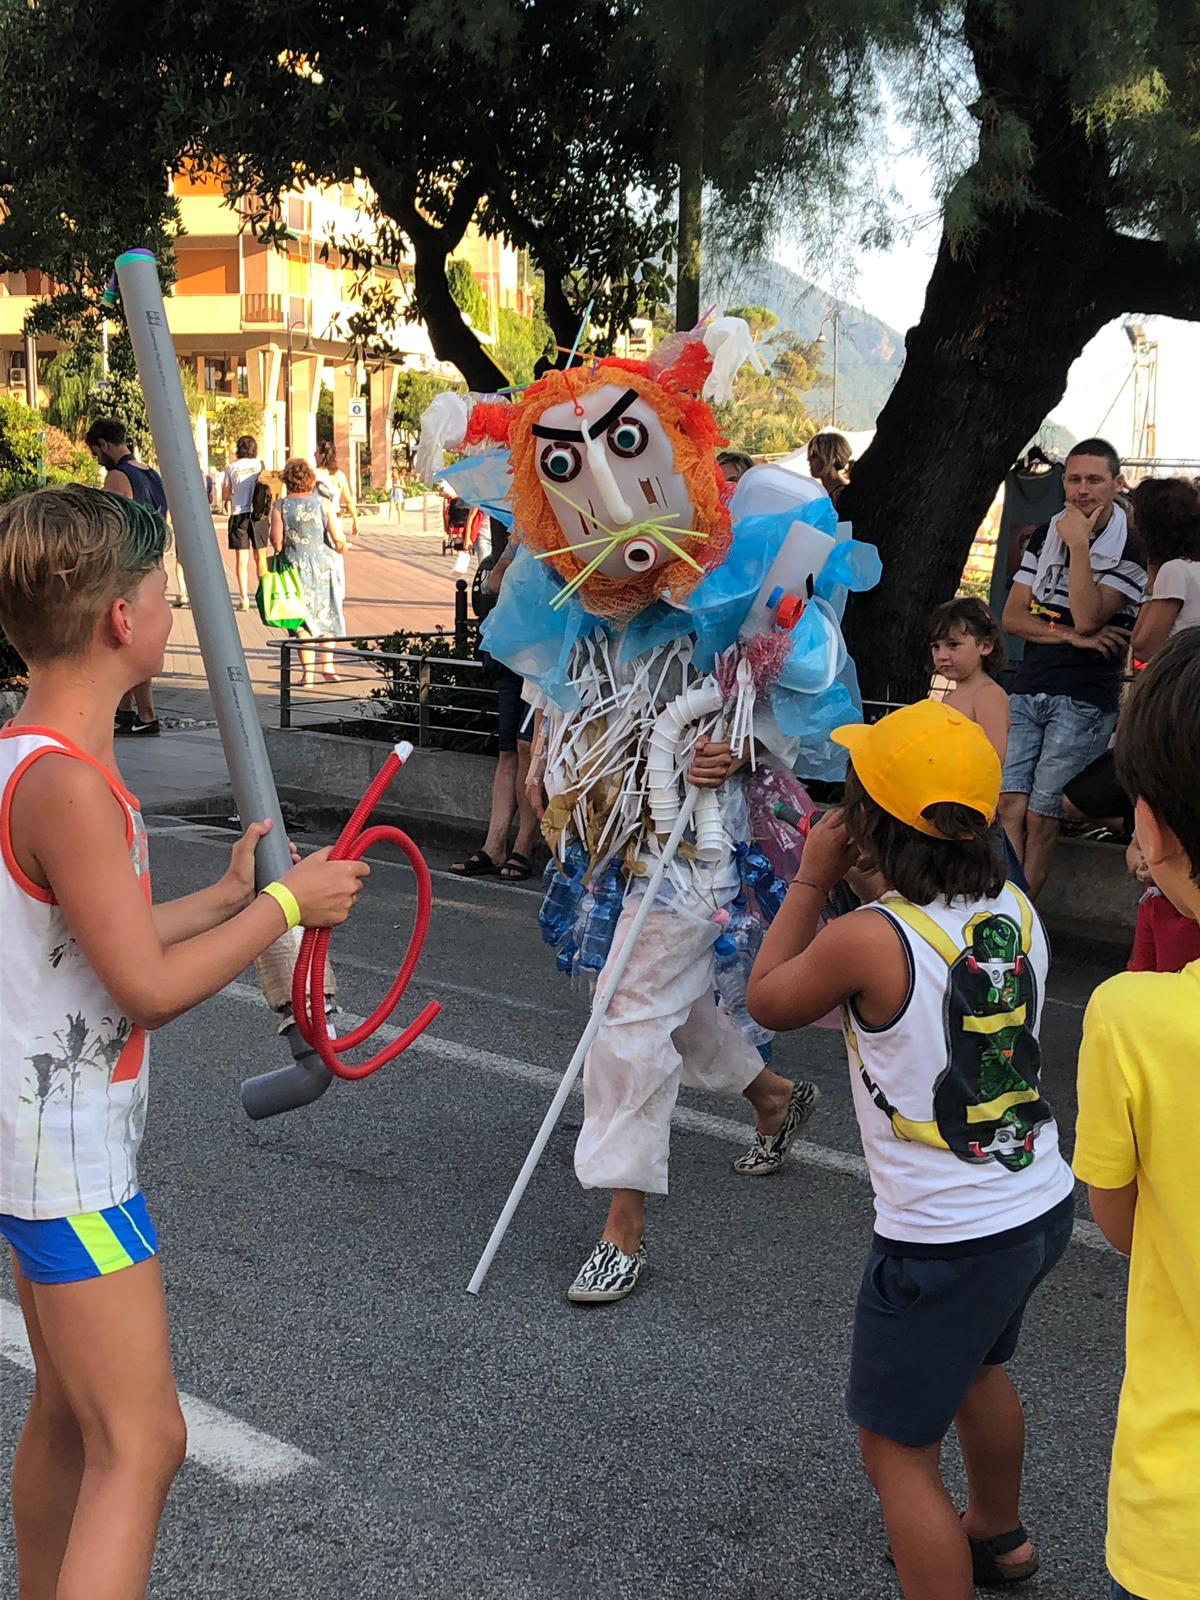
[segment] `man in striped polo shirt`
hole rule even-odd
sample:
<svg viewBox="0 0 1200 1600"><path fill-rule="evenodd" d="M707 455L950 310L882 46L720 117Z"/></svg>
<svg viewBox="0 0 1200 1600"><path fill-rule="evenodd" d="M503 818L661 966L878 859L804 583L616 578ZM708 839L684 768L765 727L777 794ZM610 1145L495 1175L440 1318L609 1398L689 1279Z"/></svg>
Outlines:
<svg viewBox="0 0 1200 1600"><path fill-rule="evenodd" d="M1064 464L1065 509L1031 536L1003 613L1004 630L1027 641L1010 699L1011 729L1002 781L1001 816L1035 897L1042 890L1050 869L1063 816L1062 793L1066 783L1106 749L1114 729L1130 634L1147 581L1145 556L1116 497L1120 486L1120 460L1110 443L1092 438L1073 447Z"/></svg>

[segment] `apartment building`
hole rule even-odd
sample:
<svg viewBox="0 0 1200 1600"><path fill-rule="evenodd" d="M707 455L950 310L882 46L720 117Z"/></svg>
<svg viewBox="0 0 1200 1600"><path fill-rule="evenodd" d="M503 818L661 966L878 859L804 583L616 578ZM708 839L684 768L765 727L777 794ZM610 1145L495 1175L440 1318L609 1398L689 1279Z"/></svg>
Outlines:
<svg viewBox="0 0 1200 1600"><path fill-rule="evenodd" d="M199 388L212 405L246 396L264 407L262 454L271 464L281 464L289 452L312 456L316 442L316 412L323 383L333 390L334 438L340 461L352 475L356 471L359 441L369 447L377 481L382 482L392 444L391 423L398 375L405 367L458 375L438 362L422 325L400 320L386 330L395 356L364 369L349 349L349 320L361 306L361 277L325 247L329 239L372 235L362 185L308 188L289 193L282 204L288 239L283 247L265 246L245 230L241 210L227 200L219 174L196 171L173 180L184 232L177 242L177 279L167 300L168 321L179 358L193 367ZM0 275L0 392L26 397L24 320L35 299L51 291L43 273ZM492 304L528 311L528 295L520 279L517 251L470 232L461 250ZM394 285L401 303L413 264L408 257L373 272L370 283ZM38 340L39 360L46 361L56 348L52 340Z"/></svg>

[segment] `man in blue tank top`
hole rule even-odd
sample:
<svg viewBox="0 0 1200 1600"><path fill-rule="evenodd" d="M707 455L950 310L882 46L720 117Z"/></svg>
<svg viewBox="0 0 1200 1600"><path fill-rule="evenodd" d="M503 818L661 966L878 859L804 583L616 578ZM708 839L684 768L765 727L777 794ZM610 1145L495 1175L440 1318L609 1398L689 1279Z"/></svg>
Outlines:
<svg viewBox="0 0 1200 1600"><path fill-rule="evenodd" d="M107 470L102 488L145 504L165 516L167 512L167 499L161 478L157 471L137 461L129 442L125 425L117 418L99 418L92 423L85 437L86 444L97 464ZM140 683L122 702L116 714L115 731L119 736L154 737L161 732L153 704L152 681Z"/></svg>

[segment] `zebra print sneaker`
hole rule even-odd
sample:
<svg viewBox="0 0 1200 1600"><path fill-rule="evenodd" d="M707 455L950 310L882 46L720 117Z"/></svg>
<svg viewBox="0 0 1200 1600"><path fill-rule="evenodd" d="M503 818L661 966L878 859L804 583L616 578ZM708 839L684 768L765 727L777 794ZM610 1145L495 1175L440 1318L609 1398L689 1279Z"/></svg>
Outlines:
<svg viewBox="0 0 1200 1600"><path fill-rule="evenodd" d="M646 1260L646 1250L643 1242L634 1256L626 1254L612 1243L601 1240L594 1248L567 1292L567 1299L575 1304L608 1303L623 1299L633 1291Z"/></svg>
<svg viewBox="0 0 1200 1600"><path fill-rule="evenodd" d="M755 1131L753 1147L732 1163L734 1173L745 1176L772 1175L783 1167L795 1136L812 1115L820 1098L820 1089L813 1083L803 1080L795 1084L783 1124L773 1136Z"/></svg>

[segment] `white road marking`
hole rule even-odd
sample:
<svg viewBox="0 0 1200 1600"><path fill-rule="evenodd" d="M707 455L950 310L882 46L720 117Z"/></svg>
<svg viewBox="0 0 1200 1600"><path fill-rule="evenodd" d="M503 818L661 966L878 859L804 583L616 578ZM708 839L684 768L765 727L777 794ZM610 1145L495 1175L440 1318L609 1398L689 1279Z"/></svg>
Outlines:
<svg viewBox="0 0 1200 1600"><path fill-rule="evenodd" d="M231 831L209 824L181 823L177 825L150 825L146 830L149 836L188 834L193 836L193 842L215 848L230 849ZM468 879L441 869L430 869L432 878L449 880L459 885L471 883L482 889L543 899L541 888L530 889L489 876ZM434 904L440 909L459 910L487 917L490 909L476 902L452 900L438 897ZM1076 1011L1085 1011L1088 1002L1067 1000L1052 995L1046 997L1045 1003ZM368 855L365 859L374 866L407 868L407 862L393 858ZM412 894L412 889L401 887L399 893ZM464 986L463 992L469 994L478 992ZM491 910L490 915L505 915ZM343 956L338 961L348 964Z"/></svg>
<svg viewBox="0 0 1200 1600"><path fill-rule="evenodd" d="M530 1062L441 1038L427 1029L409 1049L412 1053L535 1085L552 1095L561 1081L561 1074ZM800 1164L829 1170L869 1183L866 1161L859 1155L800 1139L791 1146L790 1159ZM671 1122L686 1130L743 1148L749 1145L752 1129L745 1123L676 1105ZM1077 1218L1072 1240L1088 1248L1106 1251L1112 1249L1097 1226L1085 1218ZM217 998L225 997L266 1008L260 989L239 980L228 985ZM343 1032L359 1026L363 1019L347 1011L339 1012ZM401 1030L384 1024L375 1036L384 1042L398 1038ZM582 1084L578 1081L572 1089L572 1097L582 1097Z"/></svg>
<svg viewBox="0 0 1200 1600"><path fill-rule="evenodd" d="M256 1429L237 1418L193 1396L180 1393L180 1402L188 1427L188 1459L237 1486L251 1487L265 1485L318 1465L316 1459L292 1445ZM10 1362L32 1373L34 1361L20 1308L0 1296L0 1353Z"/></svg>
<svg viewBox="0 0 1200 1600"><path fill-rule="evenodd" d="M503 1008L535 1012L541 1016L565 1016L571 1014L566 1008L543 1004L538 1001L483 988L440 979L424 979L422 986L437 993L446 992L484 1001ZM395 976L395 968L368 961L339 951L332 963L337 970L359 971L384 979L389 987Z"/></svg>

